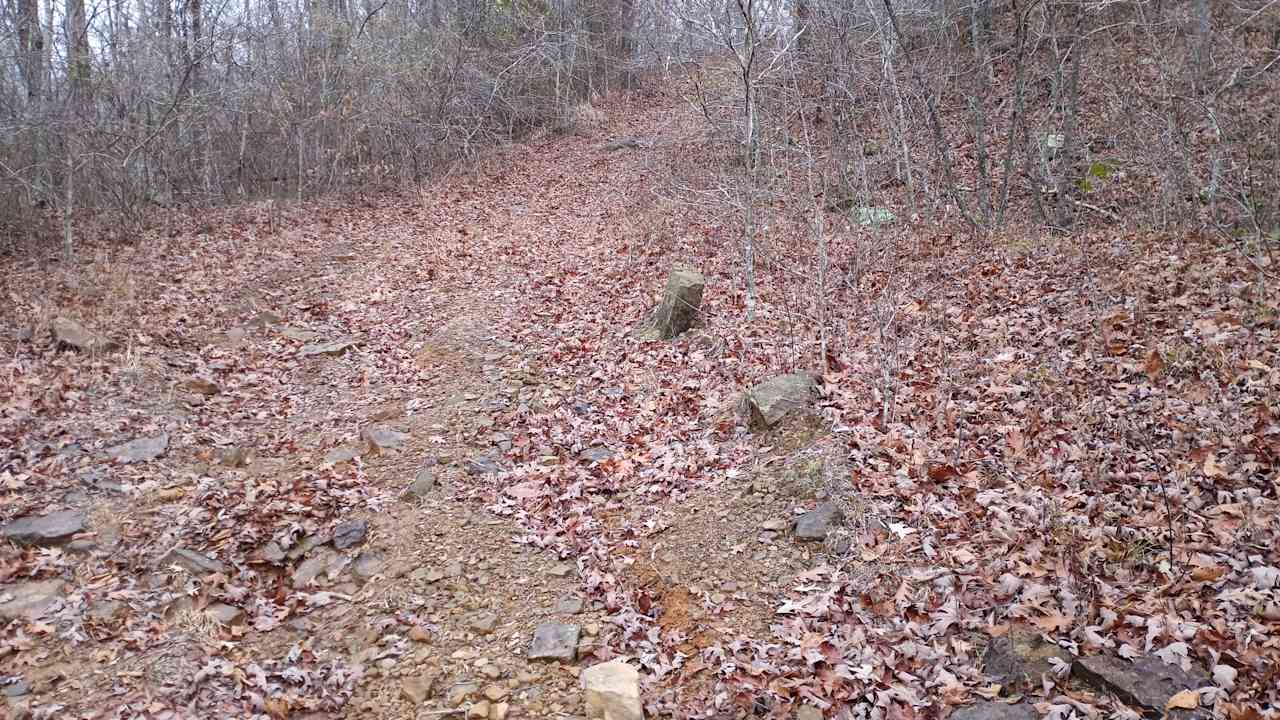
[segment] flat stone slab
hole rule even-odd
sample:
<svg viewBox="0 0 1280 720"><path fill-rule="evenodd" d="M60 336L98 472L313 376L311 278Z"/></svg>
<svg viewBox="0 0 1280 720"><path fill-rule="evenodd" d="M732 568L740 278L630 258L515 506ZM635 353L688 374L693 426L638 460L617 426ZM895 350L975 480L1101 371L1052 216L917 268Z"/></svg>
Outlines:
<svg viewBox="0 0 1280 720"><path fill-rule="evenodd" d="M218 560L185 548L175 548L161 560L161 565L176 565L196 575L207 575L217 573L225 573L227 569L226 565Z"/></svg>
<svg viewBox="0 0 1280 720"><path fill-rule="evenodd" d="M374 425L365 428L362 432L362 438L367 444L371 451L375 452L396 449L401 447L409 437L409 435L386 426Z"/></svg>
<svg viewBox="0 0 1280 720"><path fill-rule="evenodd" d="M1098 655L1076 659L1073 669L1075 676L1098 690L1115 694L1122 702L1151 712L1164 713L1167 701L1179 692L1213 685L1212 680L1204 673L1193 668L1193 672L1186 672L1180 667L1168 664L1155 657L1145 656L1130 662L1117 656ZM1172 710L1166 716L1183 720L1211 717L1208 713L1197 710Z"/></svg>
<svg viewBox="0 0 1280 720"><path fill-rule="evenodd" d="M8 584L0 590L0 619L8 620L19 619L33 619L42 615L44 611L61 597L65 586L62 580L50 580Z"/></svg>
<svg viewBox="0 0 1280 720"><path fill-rule="evenodd" d="M1054 658L1069 667L1073 658L1068 651L1043 639L1040 634L1023 627L1012 627L1005 636L992 638L983 657L985 673L1009 688L1040 688L1042 675L1055 675Z"/></svg>
<svg viewBox="0 0 1280 720"><path fill-rule="evenodd" d="M501 472L501 468L496 458L489 455L480 455L467 460L465 464L466 473L476 476L492 474L497 474Z"/></svg>
<svg viewBox="0 0 1280 720"><path fill-rule="evenodd" d="M48 545L57 544L68 540L75 534L83 531L85 526L85 515L78 511L64 510L37 517L28 516L16 519L0 530L0 538L22 545Z"/></svg>
<svg viewBox="0 0 1280 720"><path fill-rule="evenodd" d="M804 514L797 519L794 526L794 534L796 539L804 541L821 541L825 539L832 528L843 520L843 513L834 503L824 503L816 508Z"/></svg>
<svg viewBox="0 0 1280 720"><path fill-rule="evenodd" d="M119 344L89 330L82 325L70 319L60 317L54 319L51 327L55 341L61 346L68 347L84 352L108 352L119 348Z"/></svg>
<svg viewBox="0 0 1280 720"><path fill-rule="evenodd" d="M309 357L321 355L334 357L339 356L358 345L358 342L353 338L342 338L333 341L314 343L303 346L299 351L299 356L304 357Z"/></svg>
<svg viewBox="0 0 1280 720"><path fill-rule="evenodd" d="M156 436L140 438L109 448L106 452L110 458L118 462L125 464L150 461L162 456L167 450L169 443L169 436L166 432Z"/></svg>
<svg viewBox="0 0 1280 720"><path fill-rule="evenodd" d="M580 626L576 625L553 623L545 623L537 627L528 654L528 659L532 661L558 661L571 664L576 658L578 642L581 634Z"/></svg>
<svg viewBox="0 0 1280 720"><path fill-rule="evenodd" d="M995 701L983 701L971 705L965 706L957 710L950 716L951 720L1040 720L1041 716L1030 704L1023 702L1012 704Z"/></svg>

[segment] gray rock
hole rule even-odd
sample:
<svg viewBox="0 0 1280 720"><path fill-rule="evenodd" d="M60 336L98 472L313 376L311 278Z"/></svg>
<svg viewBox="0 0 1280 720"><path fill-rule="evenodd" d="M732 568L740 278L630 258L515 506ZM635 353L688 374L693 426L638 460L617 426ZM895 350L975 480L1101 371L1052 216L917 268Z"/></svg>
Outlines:
<svg viewBox="0 0 1280 720"><path fill-rule="evenodd" d="M351 571L354 576L361 580L367 581L379 573L382 569L385 563L383 556L379 553L371 551L364 551L352 562Z"/></svg>
<svg viewBox="0 0 1280 720"><path fill-rule="evenodd" d="M573 625L554 623L545 623L537 627L527 656L530 661L559 661L571 664L576 658L578 644L581 632L579 625Z"/></svg>
<svg viewBox="0 0 1280 720"><path fill-rule="evenodd" d="M1073 675L1098 690L1115 694L1120 700L1132 706L1137 706L1154 713L1164 713L1168 700L1181 691L1212 685L1212 680L1197 668L1188 673L1177 666L1167 664L1155 657L1145 656L1131 662L1115 656L1100 655L1076 659L1073 668ZM1167 713L1168 717L1184 720L1211 717L1202 711L1174 710Z"/></svg>
<svg viewBox="0 0 1280 720"><path fill-rule="evenodd" d="M308 344L303 346L299 351L299 356L304 357L310 357L320 355L335 357L343 354L349 350L357 346L358 342L353 338L343 338L337 340L326 342Z"/></svg>
<svg viewBox="0 0 1280 720"><path fill-rule="evenodd" d="M470 618L468 622L468 628L473 632L480 635L487 635L493 632L497 623L497 617L495 614L486 612L475 615Z"/></svg>
<svg viewBox="0 0 1280 720"><path fill-rule="evenodd" d="M974 704L963 707L957 710L950 716L951 720L1040 720L1040 715L1031 704L1023 702L1012 704L995 701L981 701Z"/></svg>
<svg viewBox="0 0 1280 720"><path fill-rule="evenodd" d="M78 554L89 554L98 548L97 542L89 539L74 540L67 544L66 548L70 552Z"/></svg>
<svg viewBox="0 0 1280 720"><path fill-rule="evenodd" d="M24 517L17 519L0 529L0 538L22 545L52 545L67 541L75 534L84 531L85 515L79 511L64 510L37 517Z"/></svg>
<svg viewBox="0 0 1280 720"><path fill-rule="evenodd" d="M278 564L283 562L287 557L285 552L278 542L273 540L265 544L257 553L258 559L273 564Z"/></svg>
<svg viewBox="0 0 1280 720"><path fill-rule="evenodd" d="M0 694L9 698L15 698L24 696L30 694L30 686L23 678L14 678L9 682L0 687Z"/></svg>
<svg viewBox="0 0 1280 720"><path fill-rule="evenodd" d="M401 691L405 698L415 705L423 703L431 694L433 682L433 677L422 675L417 676L411 676L403 679L401 685Z"/></svg>
<svg viewBox="0 0 1280 720"><path fill-rule="evenodd" d="M125 464L150 461L162 456L167 450L169 442L169 436L166 432L156 436L140 438L109 448L106 452L110 458L120 463Z"/></svg>
<svg viewBox="0 0 1280 720"><path fill-rule="evenodd" d="M597 463L607 461L613 457L613 452L607 448L603 447L591 447L582 451L580 455L583 460L593 463Z"/></svg>
<svg viewBox="0 0 1280 720"><path fill-rule="evenodd" d="M400 448L408 438L409 435L385 426L376 425L367 427L362 431L362 438L367 444L371 452L379 452Z"/></svg>
<svg viewBox="0 0 1280 720"><path fill-rule="evenodd" d="M584 601L582 597L577 595L571 595L561 598L557 603L556 612L562 614L575 615L581 613L584 607Z"/></svg>
<svg viewBox="0 0 1280 720"><path fill-rule="evenodd" d="M326 544L331 540L331 537L321 534L310 534L301 538L295 545L288 549L286 555L289 560L296 560L307 554L313 549Z"/></svg>
<svg viewBox="0 0 1280 720"><path fill-rule="evenodd" d="M332 542L337 549L346 549L360 544L365 540L368 530L368 523L364 520L351 520L342 523L335 527Z"/></svg>
<svg viewBox="0 0 1280 720"><path fill-rule="evenodd" d="M479 684L471 682L461 682L451 686L446 695L446 703L451 707L457 707L461 705L471 696L479 692Z"/></svg>
<svg viewBox="0 0 1280 720"><path fill-rule="evenodd" d="M223 603L213 603L206 607L205 611L207 616L223 625L233 625L240 624L244 621L245 615L244 611L237 607Z"/></svg>
<svg viewBox="0 0 1280 720"><path fill-rule="evenodd" d="M163 557L161 561L161 566L176 565L195 575L205 575L227 572L227 566L218 560L185 548L175 548Z"/></svg>
<svg viewBox="0 0 1280 720"><path fill-rule="evenodd" d="M282 325L276 330L283 336L292 340L307 343L317 340L321 337L319 333L309 330L289 325Z"/></svg>
<svg viewBox="0 0 1280 720"><path fill-rule="evenodd" d="M217 460L220 465L231 468L241 468L247 466L252 458L252 450L244 447L236 446L232 446L220 449L217 453Z"/></svg>
<svg viewBox="0 0 1280 720"><path fill-rule="evenodd" d="M321 464L321 468L331 468L346 463L350 462L360 456L360 453L355 449L347 447L337 447L327 452Z"/></svg>
<svg viewBox="0 0 1280 720"><path fill-rule="evenodd" d="M1067 650L1043 639L1039 633L1022 627L1012 627L1005 636L992 638L986 650L983 660L985 673L1012 691L1027 689L1037 689L1042 686L1041 679L1045 674L1056 678L1051 658L1056 658L1069 667L1073 657Z"/></svg>
<svg viewBox="0 0 1280 720"><path fill-rule="evenodd" d="M466 461L465 469L470 475L477 476L491 474L498 474L501 470L500 466L496 458L489 455L481 455Z"/></svg>
<svg viewBox="0 0 1280 720"><path fill-rule="evenodd" d="M794 534L797 539L805 541L821 541L825 539L830 531L843 520L843 513L834 503L823 503L816 508L802 515L795 521Z"/></svg>
<svg viewBox="0 0 1280 720"><path fill-rule="evenodd" d="M761 431L774 428L789 416L812 411L815 405L817 383L814 375L802 372L778 376L753 386L743 396L739 403L739 412L753 431Z"/></svg>
<svg viewBox="0 0 1280 720"><path fill-rule="evenodd" d="M87 614L89 618L100 623L109 623L119 619L125 614L126 608L121 602L108 600L99 600L92 603L87 610Z"/></svg>
<svg viewBox="0 0 1280 720"><path fill-rule="evenodd" d="M119 348L119 344L90 331L80 324L66 318L59 317L54 319L52 323L52 330L55 341L60 345L84 352L108 352Z"/></svg>
<svg viewBox="0 0 1280 720"><path fill-rule="evenodd" d="M435 489L436 485L436 479L433 471L429 468L424 468L418 472L414 480L406 489L403 494L404 496L422 499Z"/></svg>
<svg viewBox="0 0 1280 720"><path fill-rule="evenodd" d="M33 619L40 616L61 597L64 587L63 580L55 580L38 581L7 584L0 589L0 619L8 620L17 619Z"/></svg>
<svg viewBox="0 0 1280 720"><path fill-rule="evenodd" d="M292 585L296 588L303 588L311 584L323 574L331 577L336 576L343 566L343 557L332 551L323 550L302 562L295 570L291 579Z"/></svg>
<svg viewBox="0 0 1280 720"><path fill-rule="evenodd" d="M653 340L666 340L673 339L692 327L699 311L706 284L705 278L695 271L682 269L673 269L669 275L662 299L646 324L639 329L638 334L642 339Z"/></svg>

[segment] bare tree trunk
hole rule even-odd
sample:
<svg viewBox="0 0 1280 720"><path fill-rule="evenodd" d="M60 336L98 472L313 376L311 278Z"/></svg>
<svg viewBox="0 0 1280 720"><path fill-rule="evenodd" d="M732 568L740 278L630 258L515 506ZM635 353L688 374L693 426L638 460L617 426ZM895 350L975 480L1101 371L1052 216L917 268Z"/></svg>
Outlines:
<svg viewBox="0 0 1280 720"><path fill-rule="evenodd" d="M26 86L28 99L33 101L38 99L42 93L44 42L44 37L40 27L40 22L38 0L18 0L17 32L18 36L20 73Z"/></svg>
<svg viewBox="0 0 1280 720"><path fill-rule="evenodd" d="M75 106L87 102L89 95L90 67L90 49L84 0L66 0L66 34L68 45L68 76L70 81L71 105Z"/></svg>

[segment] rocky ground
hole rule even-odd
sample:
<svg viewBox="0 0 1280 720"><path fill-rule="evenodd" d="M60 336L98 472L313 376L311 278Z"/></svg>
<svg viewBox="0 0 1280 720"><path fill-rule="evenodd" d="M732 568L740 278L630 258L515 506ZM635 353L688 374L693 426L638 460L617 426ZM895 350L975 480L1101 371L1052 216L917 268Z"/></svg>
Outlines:
<svg viewBox="0 0 1280 720"><path fill-rule="evenodd" d="M905 325L944 315L956 342L946 368L918 344L919 362L903 364L898 416L885 418L875 348L838 358L818 382L801 373L782 310L744 326L733 257L699 262L709 226L640 196L704 147L696 117L676 94L613 100L604 125L529 142L414 194L280 210L264 203L192 219L166 216L136 248L86 246L78 266L8 263L0 484L0 687L9 717L64 718L572 718L603 711L618 720L638 714L637 691L651 717L1061 718L1157 714L1276 718L1280 616L1275 462L1280 446L1274 283L1219 247L1186 253L1173 264L1214 280L1115 314L1097 301L1132 279L1102 280L1087 293L1065 284L1097 246L1057 263L1030 256L970 259L971 279L902 303ZM1152 441L1117 439L1116 417L1146 413L1156 384L1175 397L1180 419ZM701 266L697 294L683 274L664 303L654 297L673 266ZM956 260L916 247L923 275ZM703 303L693 328L680 325L686 302Z"/></svg>

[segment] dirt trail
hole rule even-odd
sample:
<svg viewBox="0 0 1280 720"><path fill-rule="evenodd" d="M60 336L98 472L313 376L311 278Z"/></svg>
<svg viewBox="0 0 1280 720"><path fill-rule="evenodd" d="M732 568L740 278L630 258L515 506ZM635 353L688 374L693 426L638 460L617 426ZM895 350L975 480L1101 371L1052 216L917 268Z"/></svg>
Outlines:
<svg viewBox="0 0 1280 720"><path fill-rule="evenodd" d="M62 283L60 299L15 324L39 324L77 304L97 331L132 338L123 360L66 354L59 361L83 373L7 419L19 440L9 460L6 518L68 508L88 516L74 548L7 549L4 562L11 589L3 600L33 600L46 611L33 636L18 628L3 653L10 717L245 717L254 712L280 717L437 717L450 710L494 717L552 717L581 712L574 668L524 659L535 625L554 619L582 626L581 657L590 656L605 614L599 602L587 601L577 565L516 540L526 529L465 497L471 484L492 472L504 473L512 435L494 429L494 414L563 391L563 385L542 386L536 352L555 340L531 331L529 321L565 312L546 282L590 266L646 170L637 153L603 151L604 139L659 131L679 101L658 97L661 106L630 110L575 136L548 138L506 151L469 176L445 179L413 196L362 208L328 208L312 224L285 224L274 241L254 218L200 236L203 248L183 247L183 237L131 257L99 258L84 282ZM163 455L131 464L109 460L104 448L161 433L169 439ZM34 387L43 367L33 361L14 395ZM205 557L203 568L170 554L176 546ZM370 429L387 448L370 451Z"/></svg>

